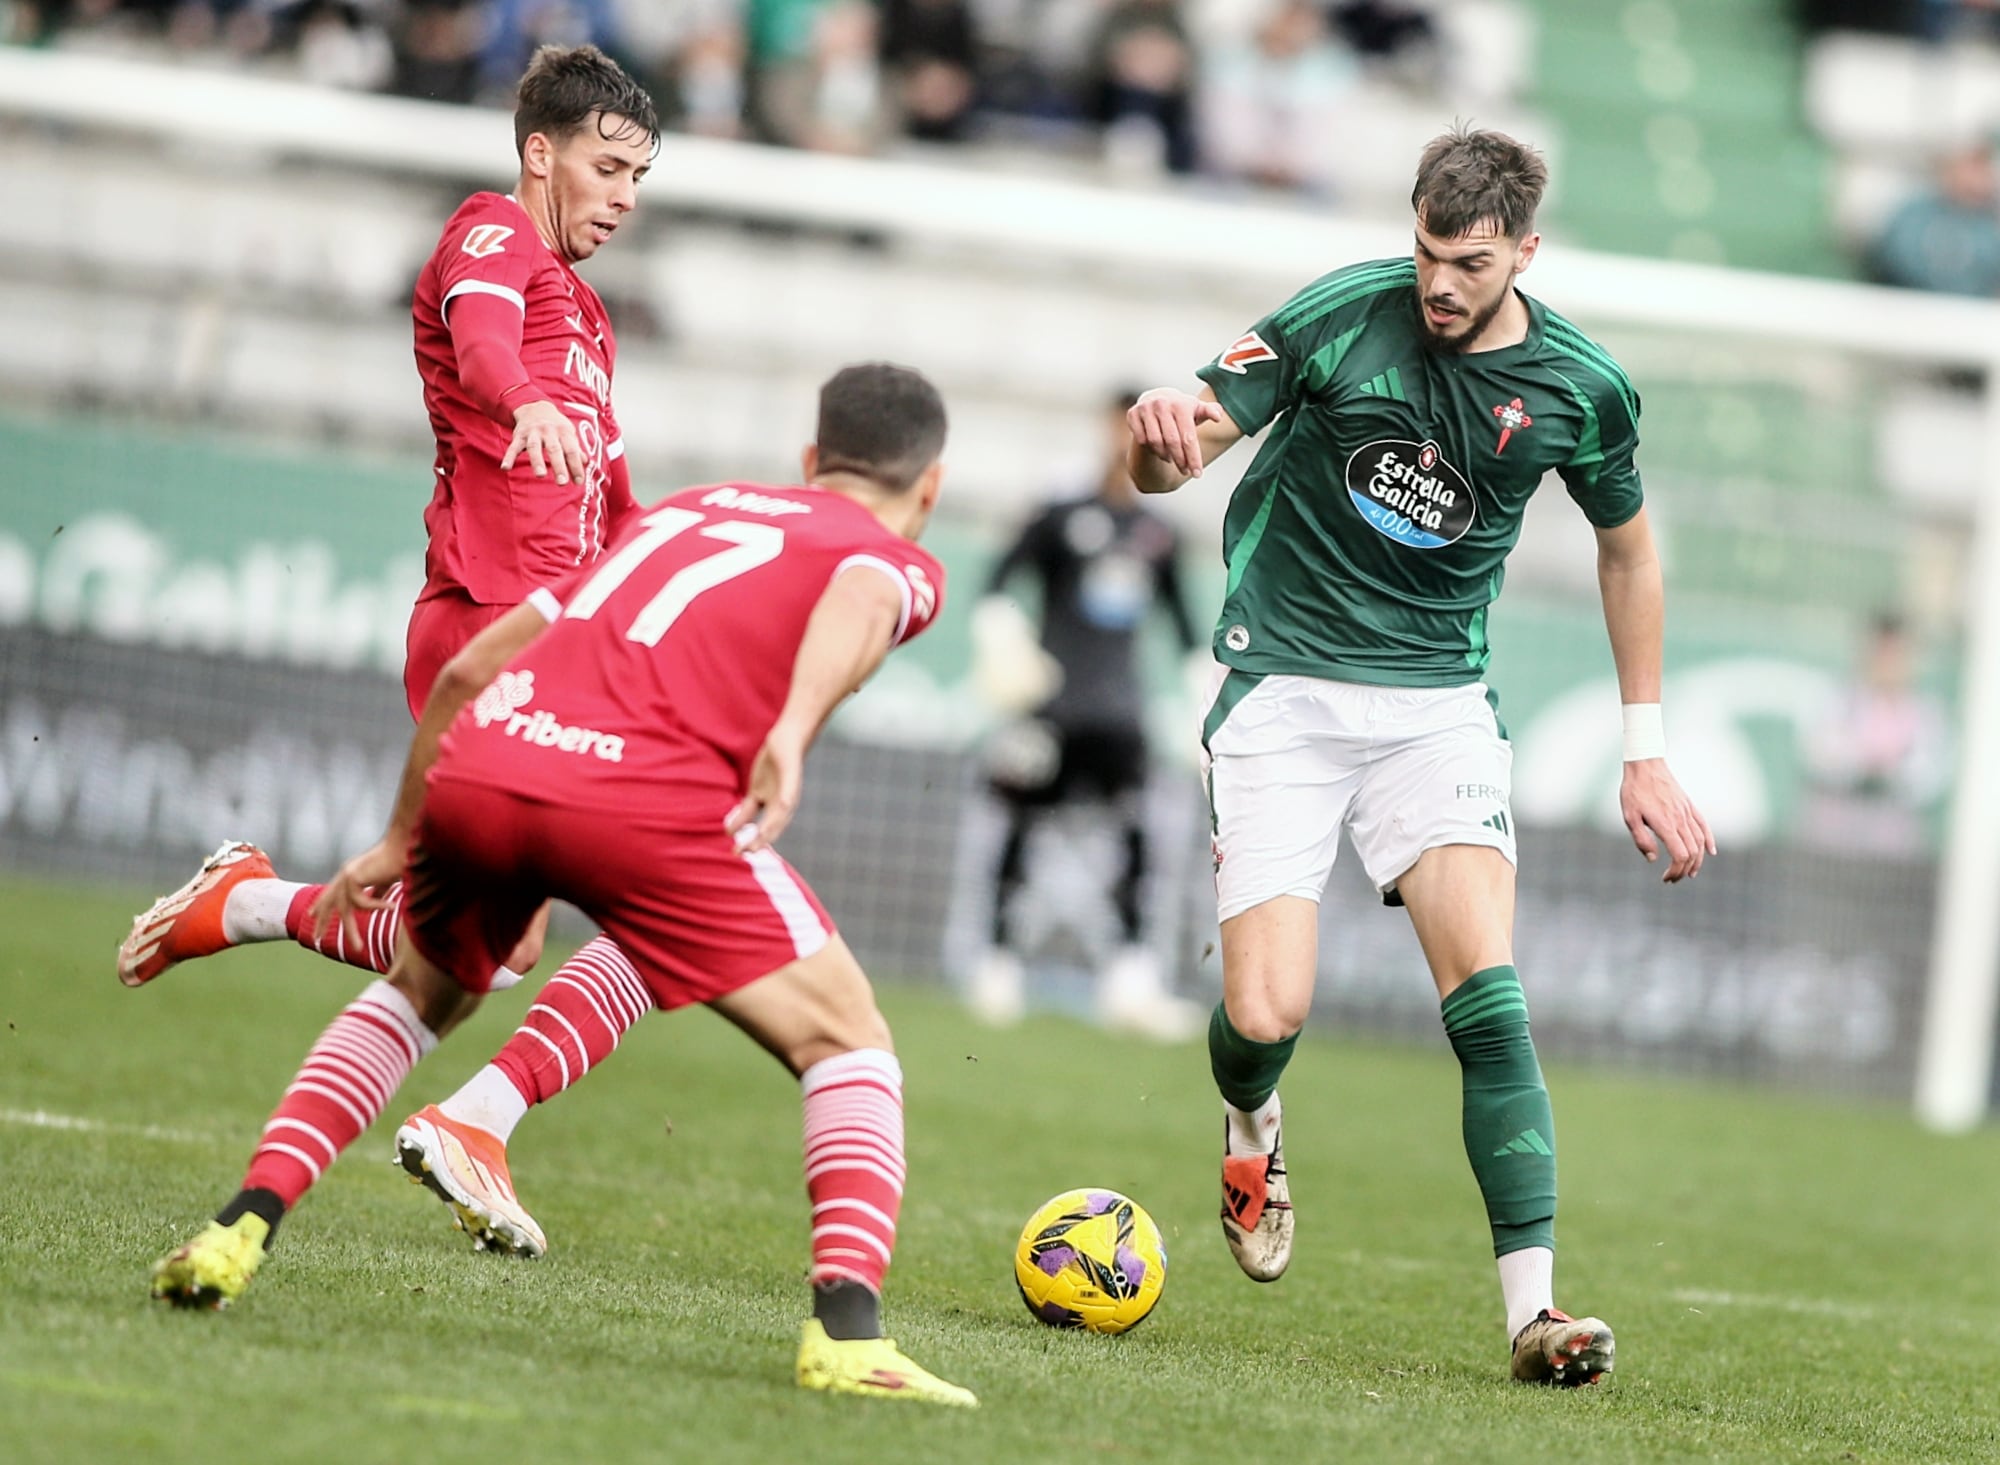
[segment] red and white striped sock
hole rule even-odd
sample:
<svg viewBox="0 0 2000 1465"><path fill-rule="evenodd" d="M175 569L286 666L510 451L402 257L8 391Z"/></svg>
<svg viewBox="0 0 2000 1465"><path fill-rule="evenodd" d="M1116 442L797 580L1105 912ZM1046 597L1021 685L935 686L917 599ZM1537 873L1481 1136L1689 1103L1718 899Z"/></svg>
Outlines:
<svg viewBox="0 0 2000 1465"><path fill-rule="evenodd" d="M906 1172L900 1066L893 1055L881 1049L858 1049L819 1062L802 1074L805 1173L811 1206L811 1283L816 1285L841 1279L856 1281L879 1294L891 1259Z"/></svg>
<svg viewBox="0 0 2000 1465"><path fill-rule="evenodd" d="M325 956L374 973L386 974L392 962L403 908L404 885L399 881L386 890L387 903L378 910L356 912L362 938L360 945L351 951L342 925L330 923L319 940L313 938L310 909L325 887L322 883L299 887L285 914L285 928L289 936L301 946Z"/></svg>
<svg viewBox="0 0 2000 1465"><path fill-rule="evenodd" d="M613 1051L627 1030L655 1006L653 996L631 963L608 937L600 935L583 946L549 978L515 1034L487 1066L504 1074L526 1106L540 1103L572 1085ZM507 1139L520 1114L508 1114L508 1106L482 1103L478 1092L488 1071L484 1071L440 1107L449 1118L476 1124Z"/></svg>
<svg viewBox="0 0 2000 1465"><path fill-rule="evenodd" d="M383 1112L415 1063L438 1043L400 991L379 980L370 984L322 1033L268 1123L244 1179L243 1189L273 1191L289 1210L344 1150Z"/></svg>

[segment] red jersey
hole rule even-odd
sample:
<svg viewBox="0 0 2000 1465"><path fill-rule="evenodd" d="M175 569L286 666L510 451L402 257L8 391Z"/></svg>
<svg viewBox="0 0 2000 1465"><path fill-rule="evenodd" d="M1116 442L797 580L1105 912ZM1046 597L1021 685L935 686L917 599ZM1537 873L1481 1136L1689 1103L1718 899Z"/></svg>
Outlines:
<svg viewBox="0 0 2000 1465"><path fill-rule="evenodd" d="M479 192L452 216L416 284L413 303L416 360L437 445L434 497L424 517L430 539L424 599L459 588L482 604L518 605L533 590L595 560L633 503L621 463L623 446L610 399L616 342L600 298L542 239L529 215L511 196ZM536 476L525 454L506 473L498 466L512 438L512 427L492 417L465 384L450 319L453 303L474 296L502 302L520 313L518 356L529 386L505 399L508 407L546 398L574 421L588 469L581 483ZM480 319L501 322L511 328L511 316L485 311Z"/></svg>
<svg viewBox="0 0 2000 1465"><path fill-rule="evenodd" d="M897 645L927 628L941 608L944 570L928 552L885 528L861 503L823 488L728 484L686 490L641 513L597 567L529 598L553 623L449 726L433 777L483 784L574 808L619 811L636 824L699 827L721 820L745 789L753 760L782 710L810 615L835 575L854 565L868 566L892 580L902 600Z"/></svg>

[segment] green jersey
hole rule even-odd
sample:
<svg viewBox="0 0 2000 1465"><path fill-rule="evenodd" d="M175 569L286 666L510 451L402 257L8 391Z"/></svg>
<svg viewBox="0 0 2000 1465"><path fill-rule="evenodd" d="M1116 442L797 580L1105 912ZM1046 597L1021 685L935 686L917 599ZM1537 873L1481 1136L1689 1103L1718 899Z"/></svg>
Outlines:
<svg viewBox="0 0 2000 1465"><path fill-rule="evenodd" d="M1610 528L1628 521L1643 504L1635 465L1639 397L1610 356L1562 318L1525 295L1531 323L1522 343L1486 352L1455 354L1432 350L1421 318L1414 263L1408 258L1357 265L1321 278L1267 317L1197 373L1246 434L1276 422L1231 500L1225 522L1226 596L1215 634L1215 655L1234 669L1396 686L1449 686L1478 681L1488 664L1487 609L1498 595L1527 501L1552 469L1593 524Z"/></svg>

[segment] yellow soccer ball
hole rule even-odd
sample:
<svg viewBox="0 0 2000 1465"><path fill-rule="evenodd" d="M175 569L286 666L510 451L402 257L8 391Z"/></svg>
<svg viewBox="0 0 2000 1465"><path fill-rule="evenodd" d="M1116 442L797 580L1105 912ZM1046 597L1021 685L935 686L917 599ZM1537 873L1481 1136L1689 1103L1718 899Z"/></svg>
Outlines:
<svg viewBox="0 0 2000 1465"><path fill-rule="evenodd" d="M1036 1318L1049 1325L1108 1334L1122 1333L1143 1320L1156 1305L1164 1286L1167 1255L1158 1227L1139 1204L1112 1190L1088 1189L1068 1191L1049 1200L1032 1215L1019 1238L1015 1260L1016 1279L1025 1304Z"/></svg>

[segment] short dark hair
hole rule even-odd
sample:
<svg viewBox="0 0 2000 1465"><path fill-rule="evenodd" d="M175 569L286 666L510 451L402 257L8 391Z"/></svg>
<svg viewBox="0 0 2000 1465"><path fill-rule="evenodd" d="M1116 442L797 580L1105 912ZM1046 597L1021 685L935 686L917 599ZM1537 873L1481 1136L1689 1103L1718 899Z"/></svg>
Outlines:
<svg viewBox="0 0 2000 1465"><path fill-rule="evenodd" d="M1419 162L1411 202L1426 232L1443 239L1460 238L1482 223L1490 223L1510 239L1521 240L1533 231L1535 215L1548 183L1547 165L1539 151L1497 131L1472 129L1461 122L1426 146Z"/></svg>
<svg viewBox="0 0 2000 1465"><path fill-rule="evenodd" d="M585 44L572 47L545 45L536 50L519 84L514 122L517 154L524 154L527 138L538 131L559 143L580 132L592 116L598 116L598 132L608 140L636 128L656 147L662 134L655 104L645 89L596 46Z"/></svg>
<svg viewBox="0 0 2000 1465"><path fill-rule="evenodd" d="M942 453L947 425L944 403L936 388L919 372L893 364L874 362L846 366L822 384L816 434L820 472L850 472L875 480L896 493L909 488Z"/></svg>

